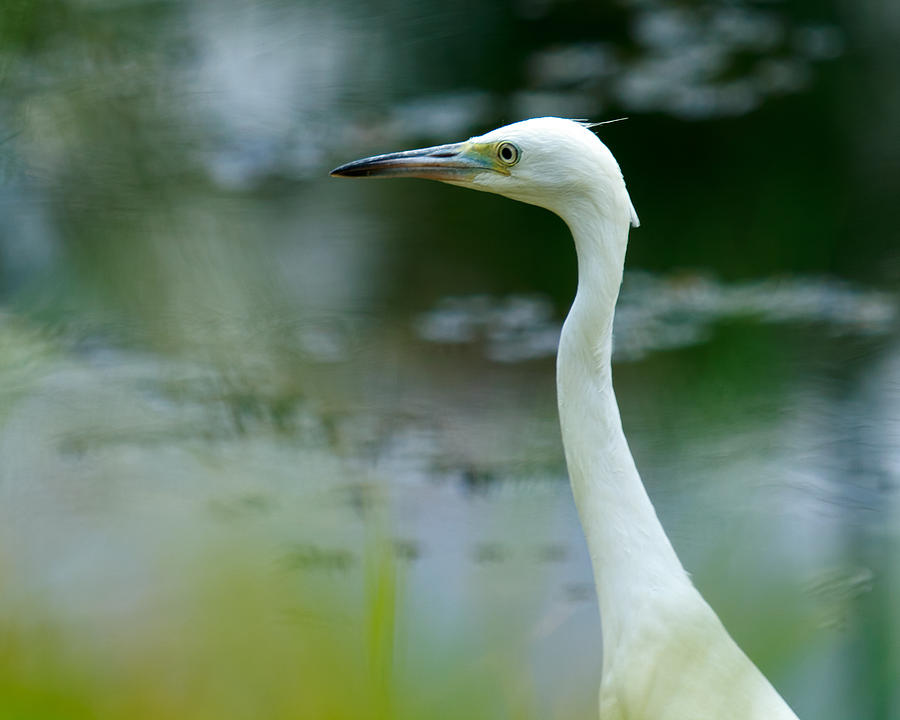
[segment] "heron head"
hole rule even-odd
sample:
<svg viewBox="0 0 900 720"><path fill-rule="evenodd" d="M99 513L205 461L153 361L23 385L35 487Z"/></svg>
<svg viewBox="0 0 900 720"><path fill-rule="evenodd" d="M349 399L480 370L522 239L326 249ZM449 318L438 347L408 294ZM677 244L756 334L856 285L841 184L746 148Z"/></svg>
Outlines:
<svg viewBox="0 0 900 720"><path fill-rule="evenodd" d="M570 120L549 117L531 119L502 127L462 142L369 157L342 165L330 173L336 177L403 177L424 178L502 195L551 210L566 219L568 209L584 202L598 203L610 212L622 211L633 225L639 224L628 196L619 167L609 150L585 124Z"/></svg>

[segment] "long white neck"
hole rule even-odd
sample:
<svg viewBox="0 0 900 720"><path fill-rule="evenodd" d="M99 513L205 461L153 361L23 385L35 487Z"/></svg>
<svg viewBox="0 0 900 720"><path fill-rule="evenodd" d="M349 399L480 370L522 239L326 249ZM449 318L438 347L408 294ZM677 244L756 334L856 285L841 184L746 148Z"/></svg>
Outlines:
<svg viewBox="0 0 900 720"><path fill-rule="evenodd" d="M578 258L578 290L562 331L557 361L558 404L565 452L573 492L593 565L603 628L604 656L612 651L628 623L641 619L641 609L651 607L654 600L691 584L664 531L640 479L623 432L611 378L612 327L615 305L621 283L629 225L627 215L610 219L597 202L586 201L565 218L574 236Z"/></svg>

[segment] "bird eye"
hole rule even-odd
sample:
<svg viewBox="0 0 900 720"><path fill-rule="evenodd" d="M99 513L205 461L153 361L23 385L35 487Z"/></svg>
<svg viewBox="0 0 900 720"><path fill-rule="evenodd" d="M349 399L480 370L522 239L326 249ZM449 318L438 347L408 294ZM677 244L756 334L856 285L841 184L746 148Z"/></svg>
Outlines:
<svg viewBox="0 0 900 720"><path fill-rule="evenodd" d="M497 149L497 154L501 161L507 165L513 165L519 160L520 152L515 144L508 142L501 142Z"/></svg>

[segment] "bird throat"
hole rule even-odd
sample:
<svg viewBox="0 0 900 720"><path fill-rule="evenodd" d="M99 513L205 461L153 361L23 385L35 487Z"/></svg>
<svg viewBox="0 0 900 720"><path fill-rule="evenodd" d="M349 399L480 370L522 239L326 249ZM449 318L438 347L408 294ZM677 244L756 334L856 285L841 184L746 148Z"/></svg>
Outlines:
<svg viewBox="0 0 900 720"><path fill-rule="evenodd" d="M642 608L652 613L655 601L663 601L666 594L691 584L664 531L642 483L624 435L612 383L611 361L613 317L623 270L628 231L627 218L615 223L597 212L592 216L582 212L577 223L570 223L578 255L579 276L577 294L563 327L557 359L557 386L560 421L570 481L592 561L603 628L605 657L630 623L640 622Z"/></svg>

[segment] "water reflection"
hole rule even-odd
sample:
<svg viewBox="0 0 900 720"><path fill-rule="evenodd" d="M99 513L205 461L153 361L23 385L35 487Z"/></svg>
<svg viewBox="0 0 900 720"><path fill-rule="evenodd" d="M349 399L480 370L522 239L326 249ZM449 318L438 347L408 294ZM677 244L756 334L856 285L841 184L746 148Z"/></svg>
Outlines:
<svg viewBox="0 0 900 720"><path fill-rule="evenodd" d="M815 62L837 58L844 48L841 33L835 26L821 25L792 26L776 9L737 4L720 6L713 4L693 8L667 3L635 3L635 12L630 19L632 39L637 47L626 49L610 43L579 44L540 51L531 59L530 76L536 89L565 91L571 96L573 88L593 97L600 108L611 104L631 112L659 111L694 119L744 114L758 107L768 96L799 92L810 84ZM547 107L553 105L554 95L545 97Z"/></svg>
<svg viewBox="0 0 900 720"><path fill-rule="evenodd" d="M811 279L785 279L726 285L704 276L656 277L650 273L626 272L615 319L614 359L618 361L638 360L656 351L693 345L708 340L713 326L720 321L744 319L768 323L811 323L819 325L830 334L888 335L895 327L897 300L892 294L857 289L842 282ZM537 296L513 296L497 299L486 296L446 298L416 321L416 331L425 340L444 343L484 342L486 356L494 361L509 362L555 356L561 326L548 299Z"/></svg>
<svg viewBox="0 0 900 720"><path fill-rule="evenodd" d="M525 80L492 92L471 81L439 93L426 85L395 99L395 86L414 74L400 66L403 48L360 8L349 5L312 3L257 3L232 0L225 3L200 2L184 6L164 4L155 41L142 43L128 51L131 64L116 62L115 55L91 57L85 38L76 36L30 58L30 66L14 60L7 85L29 94L29 127L16 148L27 153L26 163L47 172L78 152L90 117L78 99L51 89L36 94L30 67L97 101L121 103L120 113L134 100L142 109L132 119L147 132L151 116L169 123L174 136L159 135L159 125L147 140L159 147L163 140L184 149L180 162L204 168L215 185L232 190L246 189L272 177L313 178L346 146L390 145L410 136L447 139L511 116L555 115L599 118L609 114L659 112L690 120L747 114L772 97L801 92L813 83L819 64L841 57L846 43L840 29L823 21L797 22L779 7L739 3L686 6L669 2L629 3L608 8L618 31L601 40L560 41L517 54L505 45L497 49L510 58L477 48L487 64L510 65ZM549 7L526 9L509 19L524 31L552 11ZM445 32L460 35L472 33L468 15L447 13ZM118 18L128 23L141 24L145 11L139 3ZM104 30L116 11L94 14L98 32ZM411 22L409 42L421 28ZM35 22L46 20L37 8Z"/></svg>
<svg viewBox="0 0 900 720"><path fill-rule="evenodd" d="M407 566L405 593L451 634L517 598L537 657L556 651L580 659L585 694L598 660L590 636L597 631L587 562L561 464L552 391L552 363L542 363L537 384L547 387L542 400L534 401L535 375L525 364L488 398L469 404L491 375L490 363L469 356L464 371L427 363L428 350L413 351L401 364L407 395L372 397L361 407L353 391L347 407L335 406L329 385L346 377L369 377L380 348L333 365L335 377L290 403L265 391L266 370L251 383L200 365L110 350L72 355L57 342L8 319L3 324L5 418L0 436L3 546L18 549L4 563L22 592L58 592L53 614L83 627L108 628L112 618L148 623L150 611L144 598L171 582L172 560L186 573L206 548L236 534L248 542L264 541L257 562L308 578L347 576L352 585L364 571L367 518L388 513L392 553ZM742 642L774 668L765 637L753 639L750 629L777 616L778 632L798 644L780 657L804 668L804 632L829 643L829 656L840 652L844 628L854 627L867 594L883 580L887 565L852 563L843 546L849 508L856 505L827 437L839 437L866 417L864 406L822 405L831 383L827 370L781 394L778 368L768 368L763 384L749 383L750 396L712 398L732 372L746 378L748 366L707 363L701 377L684 376L683 369L697 363L678 351L643 346L644 369L638 376L620 372L618 387L633 445L664 519L686 560ZM878 339L894 307L879 296L826 284L790 288L788 310L844 334L819 333L828 349L849 336ZM520 303L484 311L524 335L548 322L545 304ZM793 598L773 616L765 603L751 609L709 578L724 578L756 601ZM746 289L710 284L704 291L757 300L757 307L774 307ZM629 291L647 299L670 281L645 276ZM557 697L559 667L542 671L548 702ZM836 320L813 299L836 294L841 311ZM868 445L874 457L886 458L896 445L888 433L879 446ZM730 345L709 335L706 344L716 357L727 356ZM497 571L507 585L499 595L493 581L472 568ZM891 490L887 485L866 502L879 509ZM683 396L696 402L694 415L678 411ZM771 346L773 337L762 335L749 355ZM898 401L896 394L883 394L888 417ZM124 581L128 591L96 593ZM779 573L765 558L780 553ZM672 394L674 377L686 387Z"/></svg>

